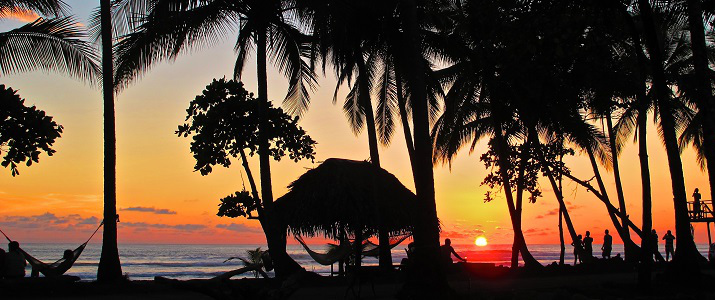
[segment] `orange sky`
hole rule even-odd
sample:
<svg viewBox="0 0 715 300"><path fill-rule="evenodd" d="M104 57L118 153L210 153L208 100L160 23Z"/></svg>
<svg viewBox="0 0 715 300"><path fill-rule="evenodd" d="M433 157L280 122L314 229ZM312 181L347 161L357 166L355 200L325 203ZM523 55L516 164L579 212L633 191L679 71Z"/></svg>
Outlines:
<svg viewBox="0 0 715 300"><path fill-rule="evenodd" d="M264 243L257 221L216 217L218 199L242 188L240 168L236 163L229 169L217 168L207 177L193 171L194 161L189 151L189 139L176 137L173 132L184 119L188 104L211 80L232 74L234 58L230 39L217 46L180 57L176 62L159 65L117 97L117 178L120 243ZM36 72L3 77L2 83L17 89L26 102L46 111L65 127L64 134L55 145L57 152L53 157L41 156L40 164L21 168L19 177L11 177L9 169L0 169L0 228L15 239L26 242L82 242L94 229L102 212L102 106L100 92L81 83L58 75ZM485 235L491 243L510 243L512 238L507 208L501 193L490 203L483 203L483 195L487 189L479 185L487 172L478 158L485 149L483 142L471 156L464 150L451 166L435 166L435 173L438 214L443 224L443 237L450 237L457 243L471 243L477 235ZM320 80L320 88L313 95L311 108L299 122L318 143L316 163L285 160L272 164L274 194L279 196L285 193L288 184L320 161L333 157L364 160L369 158L366 135L353 136L340 105L331 104L334 80L330 75ZM673 229L672 198L666 157L655 129L651 128L649 148L653 186L655 228L662 234L666 229ZM528 243L557 243L557 205L547 181L540 183L544 196L535 204L524 204L524 229ZM599 243L603 229L613 229L603 204L584 189L565 180L564 187L577 232L593 231ZM630 217L640 225L640 183L636 145L629 145L621 157L625 190ZM404 140L398 127L392 145L380 148L383 167L397 176L405 185L414 190ZM704 198L710 198L707 177L698 167L691 149L682 153L688 193L698 186ZM279 104L286 92L286 81L274 70L269 72L269 97ZM591 178L589 162L581 156L566 161L581 178ZM255 91L255 64L249 63L244 76L246 88ZM707 242L704 225L696 225L696 242ZM612 201L616 202L612 173L606 173ZM4 20L0 24L4 31L22 23ZM92 7L80 7L85 16ZM258 170L257 160L252 160L252 169Z"/></svg>

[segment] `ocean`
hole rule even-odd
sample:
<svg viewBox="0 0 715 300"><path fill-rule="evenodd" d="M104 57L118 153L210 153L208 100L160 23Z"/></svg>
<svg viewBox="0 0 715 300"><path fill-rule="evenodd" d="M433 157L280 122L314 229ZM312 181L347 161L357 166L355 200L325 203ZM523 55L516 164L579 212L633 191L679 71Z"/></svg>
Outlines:
<svg viewBox="0 0 715 300"><path fill-rule="evenodd" d="M230 257L239 256L245 257L245 251L259 247L261 245L184 245L162 244L120 244L119 247L122 270L131 280L151 280L156 276L161 276L178 279L206 279L243 266L239 260L224 261ZM471 262L487 262L499 265L510 265L511 245L490 245L483 247L472 245L452 245L458 253ZM101 248L101 244L89 244L73 267L67 274L77 276L86 281L95 280ZM73 249L78 245L62 244L28 244L21 245L26 252L45 262L50 263L60 258L64 249ZM288 254L307 270L327 276L330 274L330 267L316 264L300 245L288 245ZM535 258L543 264L548 264L559 260L560 245L528 245L531 252ZM393 249L393 260L397 265L406 255L405 250L406 242ZM567 246L565 259L566 263L573 263L573 247ZM377 265L377 259L369 257L363 260L365 265ZM623 253L623 246L616 244L611 254ZM701 253L707 257L707 244L698 244ZM312 245L311 249L318 252L324 251L325 246ZM600 245L594 244L594 255L600 256ZM251 273L236 278L253 276ZM659 250L664 254L662 242ZM30 270L28 265L27 273L29 277ZM337 263L334 268L337 272Z"/></svg>

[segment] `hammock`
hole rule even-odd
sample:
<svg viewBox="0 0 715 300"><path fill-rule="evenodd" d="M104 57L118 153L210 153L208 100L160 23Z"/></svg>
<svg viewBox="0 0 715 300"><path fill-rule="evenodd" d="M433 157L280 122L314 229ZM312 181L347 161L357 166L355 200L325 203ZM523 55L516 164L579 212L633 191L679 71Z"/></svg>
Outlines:
<svg viewBox="0 0 715 300"><path fill-rule="evenodd" d="M341 242L339 246L334 250L324 254L316 252L310 249L300 236L295 235L295 238L303 247L313 260L322 265L331 265L340 260L348 256L352 252L352 247L350 242Z"/></svg>
<svg viewBox="0 0 715 300"><path fill-rule="evenodd" d="M369 249L365 249L362 251L362 255L365 256L374 257L378 257L379 255L379 245L373 243L368 240L365 245L370 247ZM395 239L390 241L389 248L390 249L392 249L410 237L411 237L411 234L407 234Z"/></svg>
<svg viewBox="0 0 715 300"><path fill-rule="evenodd" d="M88 240L72 251L73 255L71 259L62 258L51 264L45 263L37 259L22 249L20 249L28 263L32 266L32 273L35 277L38 271L40 273L47 277L54 277L62 275L70 269L79 257L88 243L103 225L103 221L93 233ZM5 236L8 241L13 242L1 229L0 232Z"/></svg>

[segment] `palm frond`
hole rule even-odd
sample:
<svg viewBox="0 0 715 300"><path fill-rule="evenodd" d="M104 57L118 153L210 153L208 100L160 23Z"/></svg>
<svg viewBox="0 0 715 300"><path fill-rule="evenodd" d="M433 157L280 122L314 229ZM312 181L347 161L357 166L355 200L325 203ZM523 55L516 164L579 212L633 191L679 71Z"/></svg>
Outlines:
<svg viewBox="0 0 715 300"><path fill-rule="evenodd" d="M310 59L311 45L307 36L294 27L289 24L281 23L275 23L271 28L271 41L268 48L274 63L278 68L289 80L289 90L283 102L289 114L300 116L307 111L310 101L310 93L314 91L317 87L317 79L313 69L310 64Z"/></svg>
<svg viewBox="0 0 715 300"><path fill-rule="evenodd" d="M39 14L47 16L53 16L58 17L65 14L68 6L61 0L0 0L0 18L5 18L12 14L25 13L29 11L38 13Z"/></svg>
<svg viewBox="0 0 715 300"><path fill-rule="evenodd" d="M134 32L121 38L115 46L116 57L115 66L116 64L115 78L117 89L122 89L149 70L154 64L164 60L174 60L179 54L199 48L209 47L215 44L232 30L238 17L236 12L227 9L222 1L216 1L194 8L181 11L173 11L155 10L147 17L146 21Z"/></svg>
<svg viewBox="0 0 715 300"><path fill-rule="evenodd" d="M395 129L394 117L398 108L397 97L397 90L394 71L388 63L382 63L382 73L376 86L378 97L376 121L380 142L384 145L389 145L390 142Z"/></svg>
<svg viewBox="0 0 715 300"><path fill-rule="evenodd" d="M93 48L83 40L85 36L74 18L70 17L49 19L40 19L16 29L0 34L0 74L4 75L8 74L40 70L62 72L91 84L99 81L101 77L101 71L97 64L98 58Z"/></svg>

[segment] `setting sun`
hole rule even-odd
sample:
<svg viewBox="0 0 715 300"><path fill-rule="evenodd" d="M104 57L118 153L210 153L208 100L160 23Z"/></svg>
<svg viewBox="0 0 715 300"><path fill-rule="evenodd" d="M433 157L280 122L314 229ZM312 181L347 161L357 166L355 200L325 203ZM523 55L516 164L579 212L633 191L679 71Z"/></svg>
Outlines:
<svg viewBox="0 0 715 300"><path fill-rule="evenodd" d="M481 236L479 238L478 236L475 242L475 245L478 246L482 247L487 245L487 239L485 237Z"/></svg>

